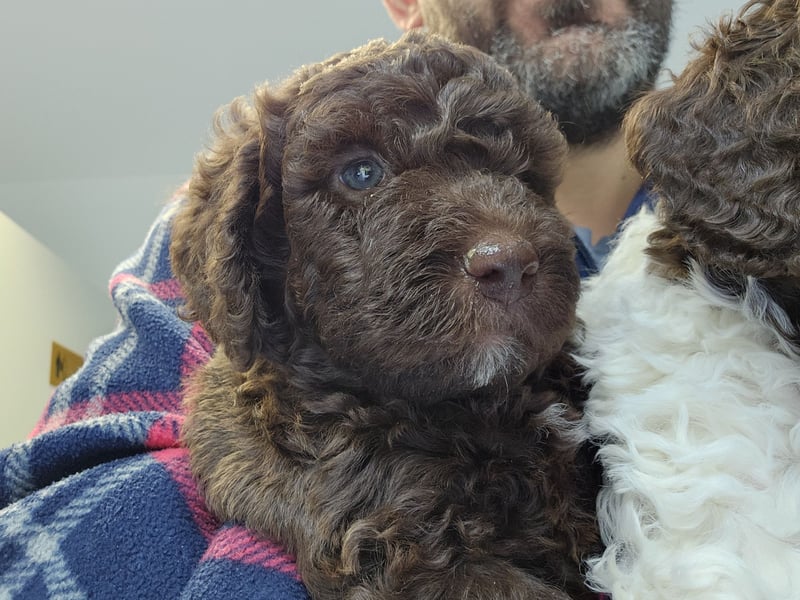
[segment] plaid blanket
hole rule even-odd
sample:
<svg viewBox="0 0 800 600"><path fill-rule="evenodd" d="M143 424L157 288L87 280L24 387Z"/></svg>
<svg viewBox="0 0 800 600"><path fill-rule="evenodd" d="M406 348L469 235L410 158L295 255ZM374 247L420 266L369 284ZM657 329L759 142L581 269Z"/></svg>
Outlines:
<svg viewBox="0 0 800 600"><path fill-rule="evenodd" d="M137 254L119 266L110 281L110 292L121 321L116 331L94 342L80 371L56 389L43 416L29 440L0 451L0 598L109 599L278 598L287 600L308 598L291 559L278 544L259 538L242 527L218 522L206 509L190 473L187 452L179 444L182 415L180 381L209 358L213 347L201 327L179 320L175 308L181 301L181 290L171 274L168 251L171 219L178 204L175 200L165 207Z"/></svg>

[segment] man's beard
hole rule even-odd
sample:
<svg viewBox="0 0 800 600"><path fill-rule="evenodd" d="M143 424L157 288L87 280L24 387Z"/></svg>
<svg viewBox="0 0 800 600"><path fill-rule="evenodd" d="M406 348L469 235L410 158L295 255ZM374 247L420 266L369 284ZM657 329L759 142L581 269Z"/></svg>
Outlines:
<svg viewBox="0 0 800 600"><path fill-rule="evenodd" d="M570 144L590 144L602 141L617 132L628 107L640 94L653 86L668 46L669 38L669 23L645 23L639 18L630 18L623 26L613 27L597 23L580 25L584 32L567 31L572 40L558 40L558 33L527 48L522 47L510 30L503 25L493 37L489 53L517 77L524 89L557 117L561 128Z"/></svg>

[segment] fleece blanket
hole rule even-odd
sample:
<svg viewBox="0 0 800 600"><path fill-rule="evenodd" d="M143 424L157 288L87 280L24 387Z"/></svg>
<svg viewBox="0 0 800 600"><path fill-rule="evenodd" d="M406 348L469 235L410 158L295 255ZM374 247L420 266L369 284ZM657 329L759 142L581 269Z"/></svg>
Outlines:
<svg viewBox="0 0 800 600"><path fill-rule="evenodd" d="M187 453L178 440L182 421L181 381L209 359L213 347L201 326L181 321L175 309L183 300L169 263L170 224L181 198L181 190L157 218L139 251L115 270L108 288L120 318L117 330L91 344L83 368L56 389L30 439L0 451L0 599L195 599L257 598L287 600L308 598L292 559L279 544L258 537L239 525L218 522L208 511L191 476Z"/></svg>
<svg viewBox="0 0 800 600"><path fill-rule="evenodd" d="M218 522L206 509L189 471L187 451L178 443L181 424L181 380L208 359L213 348L201 327L181 321L175 310L181 299L180 288L172 276L168 255L170 223L178 201L167 204L137 254L116 269L110 283L110 293L120 317L117 330L93 343L81 370L57 388L30 439L0 451L0 599L208 599L253 598L298 600L307 598L292 559L278 544L259 538L240 526Z"/></svg>

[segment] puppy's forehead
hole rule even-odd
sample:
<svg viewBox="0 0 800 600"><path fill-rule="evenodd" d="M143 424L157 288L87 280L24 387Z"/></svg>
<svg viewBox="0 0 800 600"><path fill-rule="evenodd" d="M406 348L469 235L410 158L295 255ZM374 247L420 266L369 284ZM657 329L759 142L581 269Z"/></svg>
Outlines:
<svg viewBox="0 0 800 600"><path fill-rule="evenodd" d="M317 72L301 85L294 103L292 126L312 125L316 120L325 121L324 126L329 128L340 119L359 118L388 124L397 119L430 121L440 117L443 109L459 108L463 112L489 112L489 102L453 103L453 91L457 88L474 95L494 94L519 98L522 94L510 73L486 55L466 46L449 42L435 36L407 35L393 45L378 46L374 43L352 52ZM495 112L509 109L513 103L496 103Z"/></svg>
<svg viewBox="0 0 800 600"><path fill-rule="evenodd" d="M356 159L368 158L382 163L385 171L395 176L421 168L433 169L449 177L477 169L519 178L544 198L551 198L567 147L553 117L520 89L510 72L476 49L425 34L408 34L392 45L367 46L363 51L355 51L316 70L291 89L286 110L282 116L282 157L284 189L300 193L323 187L337 171Z"/></svg>

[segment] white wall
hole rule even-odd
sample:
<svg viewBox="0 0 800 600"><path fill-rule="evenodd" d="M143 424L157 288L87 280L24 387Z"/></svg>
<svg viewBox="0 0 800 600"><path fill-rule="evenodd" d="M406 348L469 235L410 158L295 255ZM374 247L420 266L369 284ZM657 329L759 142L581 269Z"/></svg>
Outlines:
<svg viewBox="0 0 800 600"><path fill-rule="evenodd" d="M299 66L357 46L374 37L394 37L398 34L379 0L224 0L69 0L0 3L0 135L0 209L102 288L112 268L136 247L156 213L155 205L169 197L168 187L180 185L191 171L194 155L203 148L215 109L239 95L249 94L258 82L278 82ZM65 222L64 213L80 215ZM87 246L105 250L90 253Z"/></svg>
<svg viewBox="0 0 800 600"><path fill-rule="evenodd" d="M53 390L49 383L51 346L53 340L82 355L93 338L111 331L115 323L115 312L107 295L70 269L67 264L11 220L5 213L0 212L0 309L0 412L0 448L24 439L36 423Z"/></svg>
<svg viewBox="0 0 800 600"><path fill-rule="evenodd" d="M77 271L96 289L103 292L113 269L138 248L153 221L175 190L188 179L190 171L188 158L186 172L170 175L66 178L42 178L23 181L0 182L0 211L44 244Z"/></svg>
<svg viewBox="0 0 800 600"><path fill-rule="evenodd" d="M692 52L690 39L703 33L709 23L716 23L723 14L729 14L738 12L739 8L744 5L744 0L684 0L675 0L674 4L672 36L670 50L665 62L664 68L678 73L682 70Z"/></svg>

